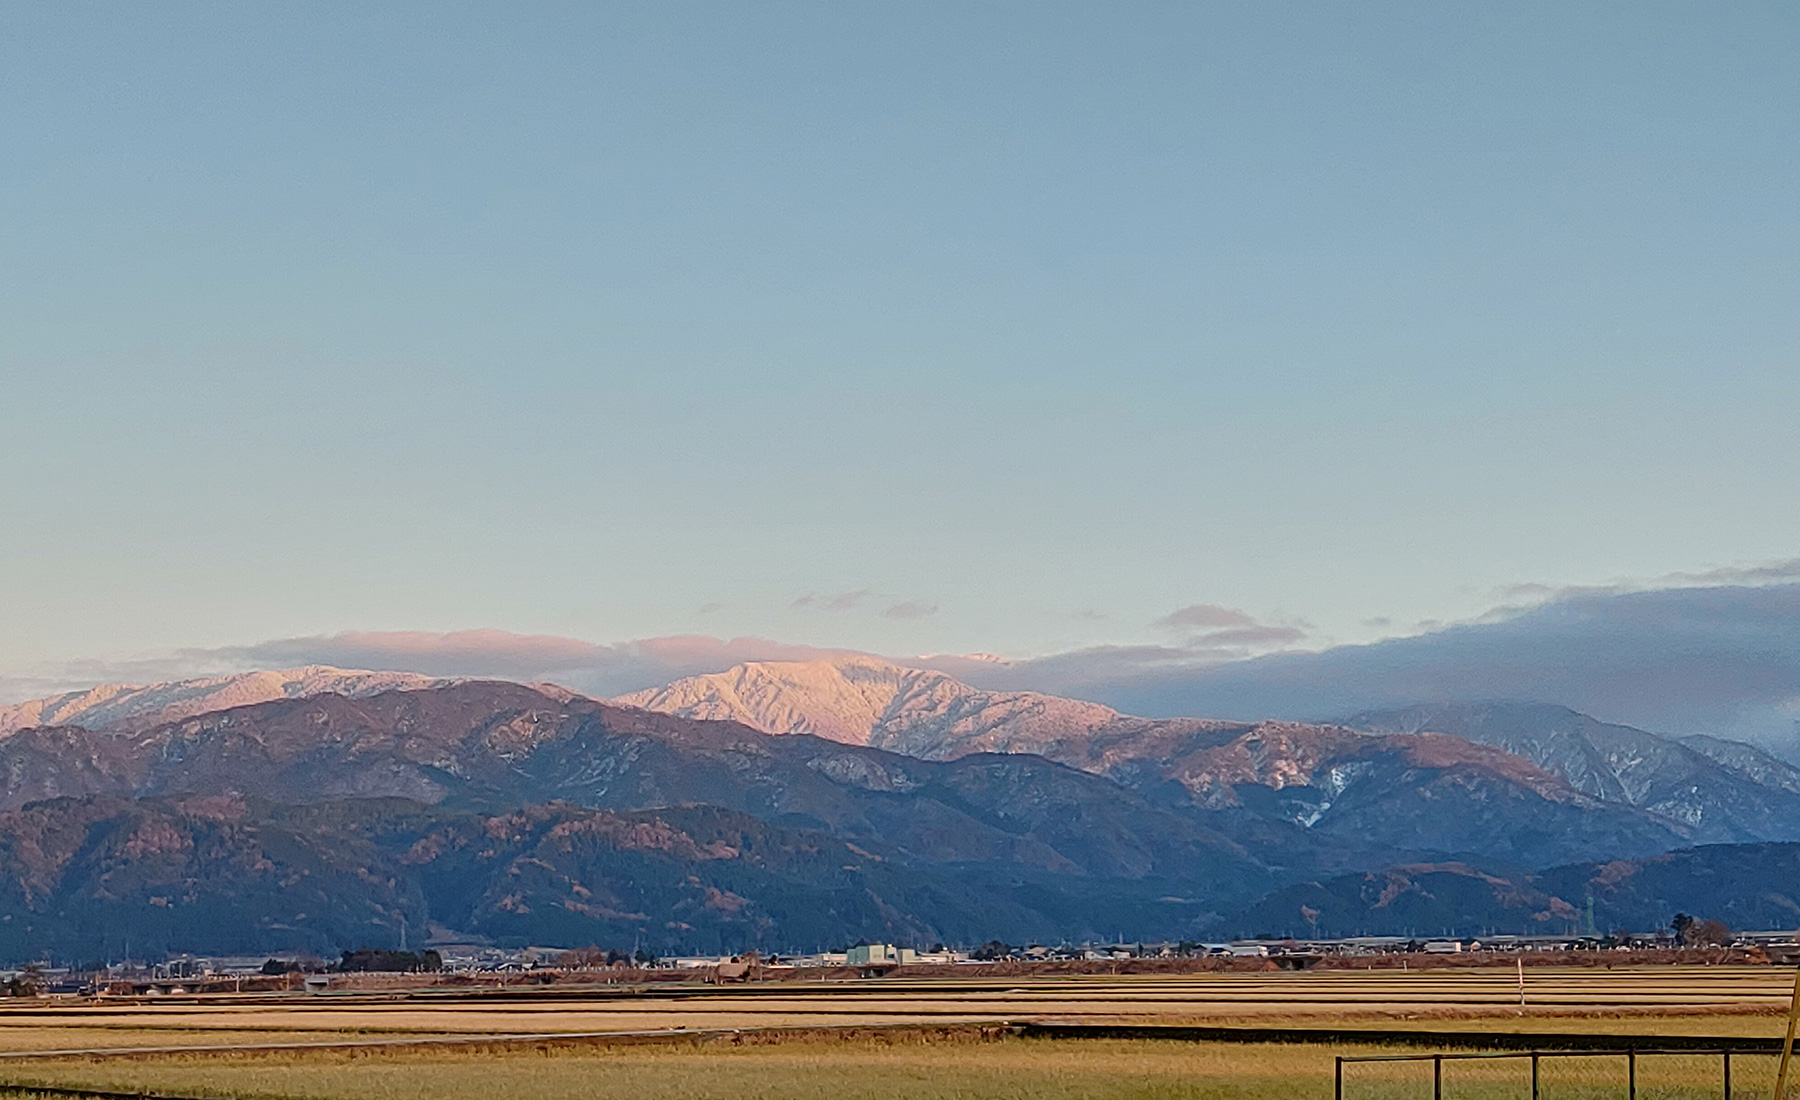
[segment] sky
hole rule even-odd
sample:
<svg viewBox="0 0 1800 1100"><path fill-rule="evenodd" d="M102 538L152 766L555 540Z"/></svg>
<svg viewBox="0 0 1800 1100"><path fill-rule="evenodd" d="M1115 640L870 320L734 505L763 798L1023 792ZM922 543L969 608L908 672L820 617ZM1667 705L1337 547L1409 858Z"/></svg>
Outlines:
<svg viewBox="0 0 1800 1100"><path fill-rule="evenodd" d="M348 4L0 3L0 686L291 639L492 631L601 645L685 635L897 654L993 652L1024 661L1175 646L1238 657L1406 642L1580 590L1619 592L1776 566L1800 554L1800 66L1800 11L1788 4Z"/></svg>

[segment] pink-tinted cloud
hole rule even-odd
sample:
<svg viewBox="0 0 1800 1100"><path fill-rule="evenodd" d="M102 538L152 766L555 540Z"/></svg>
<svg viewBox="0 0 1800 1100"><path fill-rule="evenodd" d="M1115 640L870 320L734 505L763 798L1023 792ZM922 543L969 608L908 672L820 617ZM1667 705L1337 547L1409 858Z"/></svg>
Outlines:
<svg viewBox="0 0 1800 1100"><path fill-rule="evenodd" d="M552 635L523 635L490 628L449 632L398 631L392 632L343 632L332 635L275 640L248 646L236 651L253 660L280 664L325 663L347 667L431 666L432 675L479 675L489 672L517 675L534 670L553 670L586 666L614 655L614 648L577 639ZM409 667L407 671L426 671L418 667Z"/></svg>

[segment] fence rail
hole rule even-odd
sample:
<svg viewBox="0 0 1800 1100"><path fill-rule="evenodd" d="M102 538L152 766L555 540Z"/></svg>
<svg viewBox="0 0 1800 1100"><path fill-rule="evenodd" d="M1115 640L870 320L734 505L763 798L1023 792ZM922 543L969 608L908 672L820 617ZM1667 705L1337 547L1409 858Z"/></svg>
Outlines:
<svg viewBox="0 0 1800 1100"><path fill-rule="evenodd" d="M1443 1064L1447 1061L1506 1060L1529 1059L1531 1071L1531 1099L1540 1100L1541 1082L1540 1071L1542 1060L1554 1058L1624 1057L1627 1071L1626 1100L1637 1100L1637 1064L1640 1056L1664 1055L1689 1057L1715 1055L1721 1058L1722 1095L1727 1100L1732 1099L1732 1058L1743 1055L1774 1056L1781 1051L1757 1046L1737 1046L1712 1048L1672 1047L1632 1047L1623 1051L1596 1049L1584 1050L1464 1051L1421 1054L1337 1055L1334 1076L1334 1099L1344 1099L1344 1069L1346 1065L1361 1063L1432 1062L1432 1100L1443 1099Z"/></svg>

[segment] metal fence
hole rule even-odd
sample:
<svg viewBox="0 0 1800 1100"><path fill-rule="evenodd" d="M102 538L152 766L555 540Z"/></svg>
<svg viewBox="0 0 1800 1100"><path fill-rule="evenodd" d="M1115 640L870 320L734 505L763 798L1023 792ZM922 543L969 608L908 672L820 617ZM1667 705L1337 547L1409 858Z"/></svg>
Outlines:
<svg viewBox="0 0 1800 1100"><path fill-rule="evenodd" d="M1715 1057L1719 1059L1718 1094L1728 1100L1733 1098L1733 1058L1746 1056L1771 1057L1780 1052L1768 1049L1734 1047L1707 1049L1675 1048L1635 1048L1624 1050L1544 1050L1338 1056L1335 1062L1334 1100L1345 1100L1345 1066L1372 1063L1431 1062L1431 1093L1433 1100L1443 1100L1445 1093L1444 1068L1446 1062L1529 1060L1531 1100L1541 1100L1543 1089L1543 1063L1550 1059L1605 1058L1622 1060L1625 1077L1623 1094L1626 1100L1639 1100L1639 1059L1656 1056ZM1694 1097L1695 1092L1689 1088L1683 1094ZM1594 1090L1588 1087L1584 1094L1591 1096Z"/></svg>

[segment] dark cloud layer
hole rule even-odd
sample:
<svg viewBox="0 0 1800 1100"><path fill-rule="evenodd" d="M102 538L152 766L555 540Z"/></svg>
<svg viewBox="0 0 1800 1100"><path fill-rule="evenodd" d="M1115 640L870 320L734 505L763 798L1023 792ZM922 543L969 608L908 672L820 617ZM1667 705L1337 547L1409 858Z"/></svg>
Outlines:
<svg viewBox="0 0 1800 1100"><path fill-rule="evenodd" d="M1375 707L1506 698L1559 703L1610 720L1671 733L1709 732L1785 746L1794 739L1800 712L1800 583L1675 588L1647 591L1574 590L1533 608L1417 636L1309 653L1288 653L1220 663L1216 654L1179 647L1110 647L1066 654L989 670L969 669L972 678L1093 698L1137 714L1321 719Z"/></svg>

